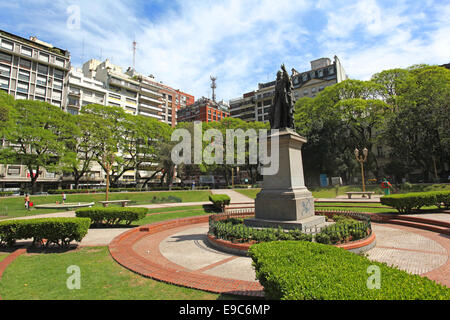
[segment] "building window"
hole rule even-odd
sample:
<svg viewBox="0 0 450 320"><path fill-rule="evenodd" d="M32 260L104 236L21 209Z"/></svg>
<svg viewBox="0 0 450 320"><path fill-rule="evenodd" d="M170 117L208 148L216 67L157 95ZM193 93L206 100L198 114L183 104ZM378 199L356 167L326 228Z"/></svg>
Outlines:
<svg viewBox="0 0 450 320"><path fill-rule="evenodd" d="M57 89L61 90L63 89L63 85L62 81L56 80L54 80L53 85L54 88Z"/></svg>
<svg viewBox="0 0 450 320"><path fill-rule="evenodd" d="M52 94L52 99L57 100L61 100L62 98L62 93L58 91L56 91L54 90Z"/></svg>
<svg viewBox="0 0 450 320"><path fill-rule="evenodd" d="M47 75L48 73L48 68L47 66L38 64L38 68L37 69L38 73Z"/></svg>
<svg viewBox="0 0 450 320"><path fill-rule="evenodd" d="M25 94L17 93L16 96L16 100L23 100L28 99L28 96Z"/></svg>
<svg viewBox="0 0 450 320"><path fill-rule="evenodd" d="M318 71L318 76L319 78L323 77L323 69L319 70Z"/></svg>
<svg viewBox="0 0 450 320"><path fill-rule="evenodd" d="M6 174L14 176L19 176L20 174L20 166L8 166L8 173Z"/></svg>
<svg viewBox="0 0 450 320"><path fill-rule="evenodd" d="M30 72L28 71L23 70L19 70L18 77L20 80L27 81L27 83L30 79Z"/></svg>
<svg viewBox="0 0 450 320"><path fill-rule="evenodd" d="M5 89L8 90L9 88L9 79L0 78L0 87L1 89Z"/></svg>
<svg viewBox="0 0 450 320"><path fill-rule="evenodd" d="M12 51L13 49L13 43L5 40L2 40L1 45L4 48Z"/></svg>
<svg viewBox="0 0 450 320"><path fill-rule="evenodd" d="M55 64L59 66L64 68L65 64L63 59L57 58L55 60Z"/></svg>
<svg viewBox="0 0 450 320"><path fill-rule="evenodd" d="M64 77L64 71L63 71L56 69L54 71L54 77L59 79L63 79Z"/></svg>
<svg viewBox="0 0 450 320"><path fill-rule="evenodd" d="M311 79L315 78L315 71L311 71L313 72L310 72L310 75Z"/></svg>
<svg viewBox="0 0 450 320"><path fill-rule="evenodd" d="M46 89L43 87L36 86L35 93L36 94L40 94L38 95L45 96L46 94Z"/></svg>
<svg viewBox="0 0 450 320"><path fill-rule="evenodd" d="M49 55L42 52L40 52L39 55L39 60L43 61L48 63L49 61Z"/></svg>
<svg viewBox="0 0 450 320"><path fill-rule="evenodd" d="M302 73L302 78L303 82L306 82L308 79L308 77L306 73L304 73L303 75Z"/></svg>
<svg viewBox="0 0 450 320"><path fill-rule="evenodd" d="M26 68L29 69L31 68L31 61L24 59L21 58L19 63L20 67Z"/></svg>
<svg viewBox="0 0 450 320"><path fill-rule="evenodd" d="M67 112L70 114L74 115L78 115L78 113L79 113L77 109L67 108Z"/></svg>
<svg viewBox="0 0 450 320"><path fill-rule="evenodd" d="M9 66L1 65L0 66L0 75L8 77L10 76L10 72L11 68Z"/></svg>
<svg viewBox="0 0 450 320"><path fill-rule="evenodd" d="M27 93L28 93L28 84L26 83L18 82L17 89L18 92Z"/></svg>
<svg viewBox="0 0 450 320"><path fill-rule="evenodd" d="M32 56L32 49L27 47L22 46L21 49L21 53L30 57Z"/></svg>
<svg viewBox="0 0 450 320"><path fill-rule="evenodd" d="M334 75L334 67L332 66L328 68L328 74L332 75L333 73Z"/></svg>
<svg viewBox="0 0 450 320"><path fill-rule="evenodd" d="M46 86L47 84L47 78L43 76L39 75L37 75L36 82L39 85Z"/></svg>
<svg viewBox="0 0 450 320"><path fill-rule="evenodd" d="M110 92L109 97L114 99L121 100L121 96L120 95L112 94Z"/></svg>
<svg viewBox="0 0 450 320"><path fill-rule="evenodd" d="M306 88L303 93L305 96L308 95L309 92Z"/></svg>
<svg viewBox="0 0 450 320"><path fill-rule="evenodd" d="M12 61L12 56L8 54L0 52L0 61L3 62L11 63Z"/></svg>

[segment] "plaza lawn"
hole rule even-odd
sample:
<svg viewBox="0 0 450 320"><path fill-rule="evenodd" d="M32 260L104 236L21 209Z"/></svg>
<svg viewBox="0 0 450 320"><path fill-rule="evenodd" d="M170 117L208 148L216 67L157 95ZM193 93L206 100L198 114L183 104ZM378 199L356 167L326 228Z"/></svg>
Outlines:
<svg viewBox="0 0 450 320"><path fill-rule="evenodd" d="M7 258L5 257L9 254L7 253L1 253L0 251L0 262L5 258Z"/></svg>
<svg viewBox="0 0 450 320"><path fill-rule="evenodd" d="M336 195L336 188L332 187L325 187L321 188L317 187L308 189L311 191L314 198L334 198L338 195L346 195L346 192L355 191L361 191L361 186L342 186L337 189L338 194ZM254 189L232 189L255 200L256 196L261 190L259 187ZM375 192L375 194L382 194L381 187L373 185L368 185L370 186L366 186L366 190Z"/></svg>
<svg viewBox="0 0 450 320"><path fill-rule="evenodd" d="M185 288L164 283L140 276L122 267L111 258L107 247L89 247L61 253L27 254L18 257L6 270L0 283L0 290L2 299L6 300L10 299L17 300L23 299L28 300L36 299L43 300L84 300L88 299L97 300L107 299L112 300L202 300L225 299L243 299L236 296L214 294L192 289ZM211 204L202 206L193 206L150 209L147 217L137 223L142 225L165 220L201 215L214 214ZM70 275L66 273L67 267L73 265L80 267L81 273L81 290L69 290L66 286L67 279ZM8 255L0 252L0 261Z"/></svg>
<svg viewBox="0 0 450 320"><path fill-rule="evenodd" d="M162 203L189 202L209 201L210 191L198 190L200 191L167 191L145 192L135 192L109 193L109 200L131 200L128 205L136 205ZM19 217L24 216L50 213L61 212L61 209L34 209L27 211L24 206L24 197L6 197L0 199L0 219ZM97 194L71 194L67 195L66 203L89 202L95 202L95 206L101 206L97 202L105 200L105 193L99 193ZM47 196L30 196L30 199L35 205L61 202L63 196L59 195L49 195Z"/></svg>
<svg viewBox="0 0 450 320"><path fill-rule="evenodd" d="M175 286L143 277L132 272L122 267L111 258L107 247L89 247L63 253L31 254L26 254L19 257L6 269L0 282L0 290L2 299L23 300L84 300L88 299L99 300L134 300L138 299L159 300L205 300L218 299L221 295L208 293L202 291ZM79 266L81 273L81 290L69 290L66 286L66 282L70 274L66 273L67 268L73 265Z"/></svg>
<svg viewBox="0 0 450 320"><path fill-rule="evenodd" d="M203 206L174 207L166 208L150 209L148 215L143 219L139 220L136 224L140 225L144 225L162 221L166 220L190 217L204 215L208 215L216 213L212 205L205 205Z"/></svg>

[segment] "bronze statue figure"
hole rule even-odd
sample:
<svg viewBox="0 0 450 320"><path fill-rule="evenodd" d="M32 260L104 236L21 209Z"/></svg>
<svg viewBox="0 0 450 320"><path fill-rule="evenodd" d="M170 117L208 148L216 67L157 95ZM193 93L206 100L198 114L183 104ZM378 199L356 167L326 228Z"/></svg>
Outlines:
<svg viewBox="0 0 450 320"><path fill-rule="evenodd" d="M271 129L287 129L289 128L294 129L294 105L292 97L292 93L293 87L290 77L285 68L284 63L281 66L281 71L278 71L275 89L275 95L272 103L270 115L270 121Z"/></svg>

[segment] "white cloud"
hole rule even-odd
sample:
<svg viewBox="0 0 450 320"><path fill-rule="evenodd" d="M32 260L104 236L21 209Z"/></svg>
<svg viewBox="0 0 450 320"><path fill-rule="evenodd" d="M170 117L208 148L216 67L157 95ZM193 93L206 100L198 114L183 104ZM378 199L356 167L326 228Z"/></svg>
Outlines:
<svg viewBox="0 0 450 320"><path fill-rule="evenodd" d="M72 60L76 65L91 58L109 58L114 63L126 68L132 64L132 42L135 37L137 44L136 70L144 74L154 74L158 80L199 97L211 95L209 75L218 76L217 96L227 100L257 88L258 82L273 80L281 62L285 62L288 68L295 67L298 71L306 70L313 59L338 55L349 75L354 78L367 79L373 74L387 68L407 66L417 63L450 63L449 23L446 19L450 14L450 6L444 2L415 3L407 0L387 4L374 0L349 1L325 0L260 0L234 0L214 1L180 0L170 5L162 1L127 0L117 1L102 0L58 1L21 1L21 8L6 7L4 11L18 16L17 21L0 21L0 26L10 25L7 31L30 35L35 34L58 47L67 48L72 54ZM72 4L80 5L81 12L81 30L69 30L66 25L67 17L66 8ZM164 6L164 11L150 11L144 7L158 4Z"/></svg>

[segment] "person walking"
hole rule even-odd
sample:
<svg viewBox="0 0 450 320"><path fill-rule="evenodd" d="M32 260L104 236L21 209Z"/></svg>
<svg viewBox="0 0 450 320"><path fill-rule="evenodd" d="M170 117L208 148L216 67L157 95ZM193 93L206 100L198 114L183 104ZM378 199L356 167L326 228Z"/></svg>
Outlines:
<svg viewBox="0 0 450 320"><path fill-rule="evenodd" d="M390 188L392 188L392 186L390 182L385 178L384 179L381 185L381 186L384 190L384 194L386 195L390 195Z"/></svg>
<svg viewBox="0 0 450 320"><path fill-rule="evenodd" d="M25 197L25 207L29 212L30 208L30 198L28 194L26 194Z"/></svg>
<svg viewBox="0 0 450 320"><path fill-rule="evenodd" d="M62 196L62 204L65 204L66 199L66 195L63 191Z"/></svg>

